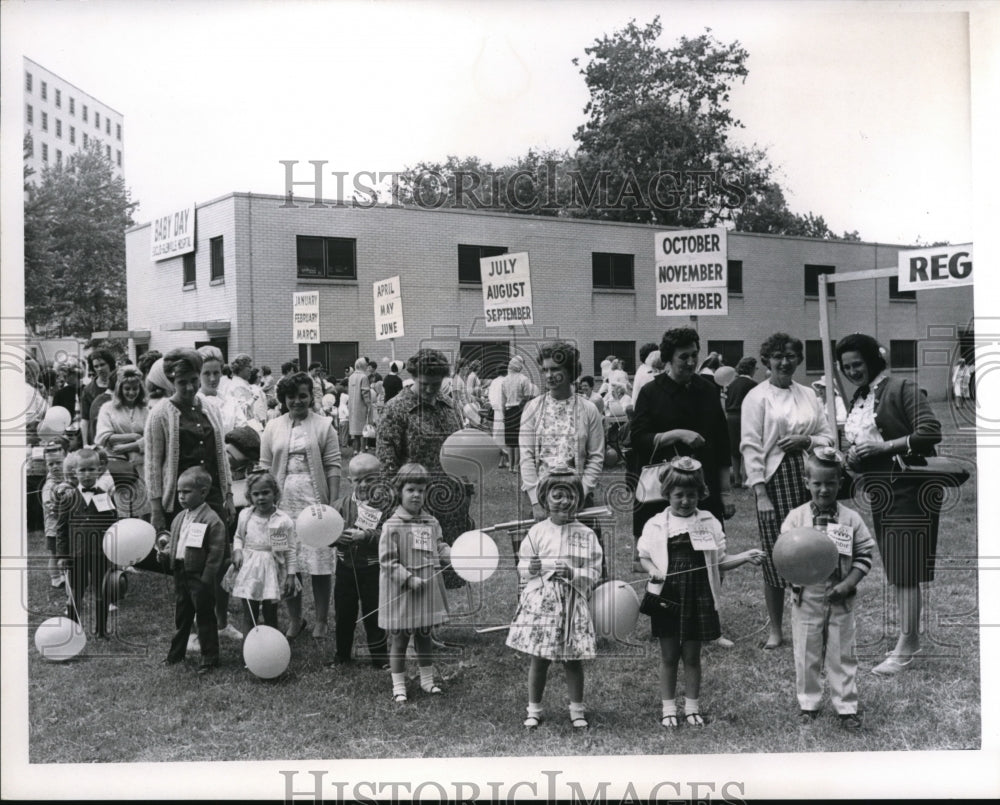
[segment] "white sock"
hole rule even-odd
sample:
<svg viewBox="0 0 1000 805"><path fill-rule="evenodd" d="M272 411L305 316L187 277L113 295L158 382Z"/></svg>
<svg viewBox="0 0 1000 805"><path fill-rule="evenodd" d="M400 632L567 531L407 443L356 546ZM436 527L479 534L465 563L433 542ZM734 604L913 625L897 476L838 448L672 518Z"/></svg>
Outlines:
<svg viewBox="0 0 1000 805"><path fill-rule="evenodd" d="M527 716L530 718L540 718L542 714L542 704L540 703L529 702L527 706Z"/></svg>
<svg viewBox="0 0 1000 805"><path fill-rule="evenodd" d="M574 702L569 702L569 711L571 720L577 720L575 719L585 718L585 705L582 701L578 703Z"/></svg>
<svg viewBox="0 0 1000 805"><path fill-rule="evenodd" d="M399 694L406 695L406 676L404 671L399 673L391 673L391 675L393 686L393 694L395 695Z"/></svg>
<svg viewBox="0 0 1000 805"><path fill-rule="evenodd" d="M418 667L420 678L420 685L423 690L428 692L434 687L434 665L428 666L420 666Z"/></svg>
<svg viewBox="0 0 1000 805"><path fill-rule="evenodd" d="M685 697L685 714L688 715L695 713L700 713L700 709L699 700L696 698L691 698Z"/></svg>
<svg viewBox="0 0 1000 805"><path fill-rule="evenodd" d="M662 716L677 716L677 710L676 699L661 699L662 707Z"/></svg>

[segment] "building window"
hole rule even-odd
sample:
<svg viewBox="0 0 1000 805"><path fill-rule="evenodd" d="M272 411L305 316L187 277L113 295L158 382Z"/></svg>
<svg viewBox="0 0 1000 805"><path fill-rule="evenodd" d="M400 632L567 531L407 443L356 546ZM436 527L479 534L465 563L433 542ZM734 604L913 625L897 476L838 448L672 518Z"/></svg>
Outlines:
<svg viewBox="0 0 1000 805"><path fill-rule="evenodd" d="M111 133L111 128L110 119L106 118L105 120L106 124L106 133L109 137Z"/></svg>
<svg viewBox="0 0 1000 805"><path fill-rule="evenodd" d="M306 368L311 362L320 362L327 371L331 381L344 377L345 369L352 368L359 356L359 342L320 342L322 343L309 345L305 344L299 344L299 365Z"/></svg>
<svg viewBox="0 0 1000 805"><path fill-rule="evenodd" d="M33 158L34 156L34 142L32 138L28 137L26 142L28 157Z"/></svg>
<svg viewBox="0 0 1000 805"><path fill-rule="evenodd" d="M196 281L195 260L195 253L189 253L182 256L183 276L183 283L184 287L193 287Z"/></svg>
<svg viewBox="0 0 1000 805"><path fill-rule="evenodd" d="M737 294L742 295L743 291L743 264L742 260L727 260L727 294Z"/></svg>
<svg viewBox="0 0 1000 805"><path fill-rule="evenodd" d="M630 376L635 372L636 341L594 341L594 378L599 378L601 367L601 362L609 355L613 355L622 361L622 367Z"/></svg>
<svg viewBox="0 0 1000 805"><path fill-rule="evenodd" d="M351 238L330 238L306 236L297 236L297 277L302 278L356 279L356 240Z"/></svg>
<svg viewBox="0 0 1000 805"><path fill-rule="evenodd" d="M71 126L69 128L69 140L70 144L74 144L74 146L76 142L75 133L75 127Z"/></svg>
<svg viewBox="0 0 1000 805"><path fill-rule="evenodd" d="M56 163L61 165L62 161L62 152L60 149L56 149Z"/></svg>
<svg viewBox="0 0 1000 805"><path fill-rule="evenodd" d="M86 147L88 146L88 134L84 132L82 136L83 138L83 146Z"/></svg>
<svg viewBox="0 0 1000 805"><path fill-rule="evenodd" d="M914 340L890 340L889 347L889 364L892 369L896 370L917 369L917 342Z"/></svg>
<svg viewBox="0 0 1000 805"><path fill-rule="evenodd" d="M460 284L481 284L480 260L483 258L499 256L508 252L507 247L458 244L458 278Z"/></svg>
<svg viewBox="0 0 1000 805"><path fill-rule="evenodd" d="M120 150L116 150L116 156L117 166L120 167L122 166L122 155Z"/></svg>
<svg viewBox="0 0 1000 805"><path fill-rule="evenodd" d="M55 119L55 133L57 138L62 138L62 127L60 119Z"/></svg>
<svg viewBox="0 0 1000 805"><path fill-rule="evenodd" d="M734 367L744 355L744 342L736 340L709 340L706 344L707 353L715 352L719 354L724 365Z"/></svg>
<svg viewBox="0 0 1000 805"><path fill-rule="evenodd" d="M61 108L61 90L57 88L55 91L55 104L56 108Z"/></svg>
<svg viewBox="0 0 1000 805"><path fill-rule="evenodd" d="M593 288L612 289L634 289L634 254L592 252L592 282Z"/></svg>
<svg viewBox="0 0 1000 805"><path fill-rule="evenodd" d="M75 100L73 97L69 97L69 111L71 115L75 115Z"/></svg>
<svg viewBox="0 0 1000 805"><path fill-rule="evenodd" d="M33 108L30 104L26 106L26 120L28 124L33 124Z"/></svg>
<svg viewBox="0 0 1000 805"><path fill-rule="evenodd" d="M47 113L43 111L41 114L41 125L42 131L48 131L48 117Z"/></svg>
<svg viewBox="0 0 1000 805"><path fill-rule="evenodd" d="M806 264L804 267L804 285L806 298L818 298L819 294L819 282L818 278L820 274L835 274L835 267L827 265L814 265ZM828 297L833 299L836 295L836 284L828 284Z"/></svg>
<svg viewBox="0 0 1000 805"><path fill-rule="evenodd" d="M916 291L909 290L905 291L900 291L898 277L894 276L889 278L889 300L916 300Z"/></svg>
<svg viewBox="0 0 1000 805"><path fill-rule="evenodd" d="M822 342L818 339L814 340L807 340L805 343L805 368L807 372L813 372L822 373L824 370L822 350ZM835 352L836 339L830 340L831 353L836 361Z"/></svg>
<svg viewBox="0 0 1000 805"><path fill-rule="evenodd" d="M111 158L111 146L107 144L106 149L106 155L109 161Z"/></svg>
<svg viewBox="0 0 1000 805"><path fill-rule="evenodd" d="M46 163L48 162L48 146L46 143L42 143L41 149L42 155L42 161Z"/></svg>
<svg viewBox="0 0 1000 805"><path fill-rule="evenodd" d="M88 107L86 104L82 104L82 118L84 122L88 122Z"/></svg>
<svg viewBox="0 0 1000 805"><path fill-rule="evenodd" d="M224 278L224 262L223 239L222 235L210 239L210 281Z"/></svg>
<svg viewBox="0 0 1000 805"><path fill-rule="evenodd" d="M94 116L95 128L100 129L100 113L95 110Z"/></svg>
<svg viewBox="0 0 1000 805"><path fill-rule="evenodd" d="M33 78L31 72L26 72L25 77L26 78L25 85L26 91L31 92L33 91Z"/></svg>
<svg viewBox="0 0 1000 805"><path fill-rule="evenodd" d="M122 129L121 124L116 124L116 139L121 142L122 136Z"/></svg>
<svg viewBox="0 0 1000 805"><path fill-rule="evenodd" d="M47 82L43 81L41 83L41 96L42 100L47 100Z"/></svg>

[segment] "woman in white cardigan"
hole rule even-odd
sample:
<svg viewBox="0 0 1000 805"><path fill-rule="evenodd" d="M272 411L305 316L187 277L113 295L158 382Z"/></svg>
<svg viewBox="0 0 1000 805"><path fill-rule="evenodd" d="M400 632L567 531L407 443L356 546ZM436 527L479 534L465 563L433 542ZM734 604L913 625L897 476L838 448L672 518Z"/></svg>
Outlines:
<svg viewBox="0 0 1000 805"><path fill-rule="evenodd" d="M112 399L101 407L97 417L94 444L106 449L110 454L126 458L136 470L139 478L144 478L144 463L145 443L144 432L148 411L142 374L133 366L125 366L120 370ZM119 516L148 519L152 511L147 494L136 486L130 494L118 494Z"/></svg>
<svg viewBox="0 0 1000 805"><path fill-rule="evenodd" d="M781 524L791 510L810 500L804 479L804 452L818 445L833 445L835 438L820 402L812 389L795 382L791 379L803 358L802 341L780 331L772 335L760 347L761 362L771 370L768 380L757 385L745 397L741 411L741 452L744 460L747 486L754 490L761 543L766 556L763 563L765 600L769 618L769 635L762 648L775 649L782 645L782 627L785 580L776 572L771 556Z"/></svg>
<svg viewBox="0 0 1000 805"><path fill-rule="evenodd" d="M273 474L282 490L279 507L294 520L307 506L317 504L329 505L338 497L341 475L341 456L338 435L329 418L318 415L312 411L313 395L312 379L303 371L281 380L277 387L278 400L289 412L267 423L261 438L260 462ZM300 543L298 547L297 564L301 571L311 574L316 620L312 636L322 639L327 634L334 562L333 547L314 548ZM286 635L295 638L307 625L302 616L302 601L301 594L287 599L290 622Z"/></svg>

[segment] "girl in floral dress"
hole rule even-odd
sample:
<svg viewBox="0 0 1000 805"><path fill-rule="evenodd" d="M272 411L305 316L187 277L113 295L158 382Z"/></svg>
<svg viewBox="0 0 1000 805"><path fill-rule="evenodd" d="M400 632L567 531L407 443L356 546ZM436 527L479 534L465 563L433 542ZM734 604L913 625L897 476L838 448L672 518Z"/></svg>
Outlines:
<svg viewBox="0 0 1000 805"><path fill-rule="evenodd" d="M528 681L529 698L524 726L529 729L537 727L542 717L542 699L549 666L553 660L564 663L570 699L569 708L572 725L577 729L588 728L583 699L584 677L582 660L596 657L596 637L587 601L593 585L600 576L603 553L595 533L574 518L584 495L582 483L574 473L558 467L538 484L538 496L548 514L548 518L532 527L520 545L518 569L525 586L506 644L531 656Z"/></svg>

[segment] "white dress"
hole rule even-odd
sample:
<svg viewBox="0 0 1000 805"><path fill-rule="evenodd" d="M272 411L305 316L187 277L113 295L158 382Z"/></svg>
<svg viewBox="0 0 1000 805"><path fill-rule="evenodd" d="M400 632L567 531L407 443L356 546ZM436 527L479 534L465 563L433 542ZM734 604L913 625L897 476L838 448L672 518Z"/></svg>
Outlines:
<svg viewBox="0 0 1000 805"><path fill-rule="evenodd" d="M267 518L249 509L245 509L249 516L241 514L234 550L242 545L243 561L232 590L232 596L254 601L277 601L281 599L282 588L288 571L286 560L295 549L294 527L289 517L279 510ZM283 540L285 545L290 546L288 550L274 549L271 544L273 535Z"/></svg>

